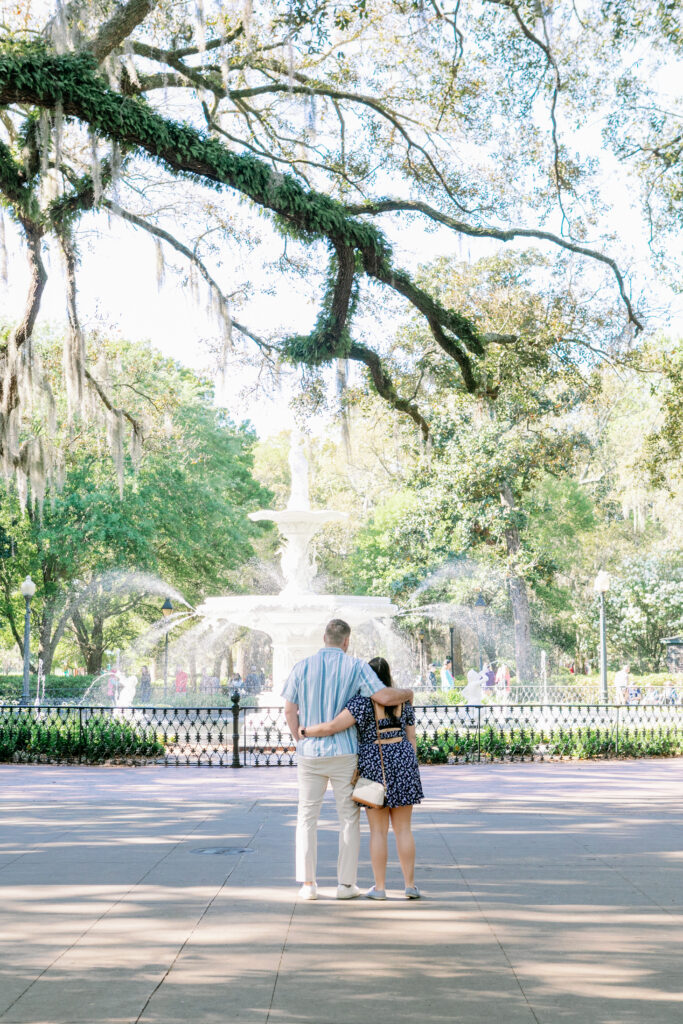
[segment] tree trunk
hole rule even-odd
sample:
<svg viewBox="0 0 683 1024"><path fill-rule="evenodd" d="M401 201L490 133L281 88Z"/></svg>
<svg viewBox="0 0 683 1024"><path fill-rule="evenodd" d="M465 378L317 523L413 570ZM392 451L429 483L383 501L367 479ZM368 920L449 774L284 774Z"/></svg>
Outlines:
<svg viewBox="0 0 683 1024"><path fill-rule="evenodd" d="M530 609L526 582L516 570L517 556L521 547L518 525L511 518L505 534L510 572L508 580L513 616L517 684L531 682L533 678L533 661L531 641ZM512 512L515 507L514 498L510 486L504 483L500 491L501 502Z"/></svg>
<svg viewBox="0 0 683 1024"><path fill-rule="evenodd" d="M88 674L97 675L101 674L104 651L103 628L103 619L99 616L95 615L93 619L93 627L91 635L89 649L85 658L86 664L86 670Z"/></svg>
<svg viewBox="0 0 683 1024"><path fill-rule="evenodd" d="M91 632L79 610L74 610L71 617L75 630L77 642L86 667L86 673L96 675L101 674L104 651L103 628L104 620L102 616L95 614L93 618L93 624Z"/></svg>
<svg viewBox="0 0 683 1024"><path fill-rule="evenodd" d="M464 676L462 644L462 638L459 629L453 626L453 633L452 656L453 657L452 672L454 676Z"/></svg>
<svg viewBox="0 0 683 1024"><path fill-rule="evenodd" d="M42 659L43 671L46 676L51 673L56 644L55 639L52 635L52 631L54 616L54 611L49 600L50 599L46 599L43 608L43 613L41 617L38 630L39 640L39 647L38 658Z"/></svg>

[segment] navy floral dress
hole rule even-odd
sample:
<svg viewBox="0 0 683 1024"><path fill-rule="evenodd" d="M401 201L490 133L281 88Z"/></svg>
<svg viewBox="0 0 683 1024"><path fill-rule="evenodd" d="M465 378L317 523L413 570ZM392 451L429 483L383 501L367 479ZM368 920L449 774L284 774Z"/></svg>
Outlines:
<svg viewBox="0 0 683 1024"><path fill-rule="evenodd" d="M385 806L396 807L416 804L421 802L423 795L416 754L406 737L405 728L416 723L413 706L407 703L402 706L400 721L393 729L388 729L394 722L388 717L380 719L379 724L383 739L401 737L401 742L383 743L382 748L386 780L387 796ZM382 782L382 771L376 732L374 708L372 699L358 695L347 702L346 707L355 718L359 741L358 768L361 775L373 781Z"/></svg>

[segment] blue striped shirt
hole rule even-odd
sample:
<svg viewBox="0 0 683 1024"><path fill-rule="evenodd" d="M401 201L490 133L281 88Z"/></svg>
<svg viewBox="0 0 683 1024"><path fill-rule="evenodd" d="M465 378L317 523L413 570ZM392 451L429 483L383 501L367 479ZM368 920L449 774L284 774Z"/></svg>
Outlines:
<svg viewBox="0 0 683 1024"><path fill-rule="evenodd" d="M292 670L281 693L285 699L298 705L300 726L319 724L331 720L341 712L349 700L358 694L368 697L385 687L367 662L344 653L339 647L324 647L315 654L297 663ZM328 757L357 753L358 747L355 725L330 737L308 737L300 740L297 746L297 753L306 757Z"/></svg>

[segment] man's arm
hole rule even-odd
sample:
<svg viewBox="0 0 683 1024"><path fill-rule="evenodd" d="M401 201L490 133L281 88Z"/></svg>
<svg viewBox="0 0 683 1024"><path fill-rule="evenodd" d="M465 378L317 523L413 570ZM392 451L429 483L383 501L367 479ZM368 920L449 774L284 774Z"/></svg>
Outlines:
<svg viewBox="0 0 683 1024"><path fill-rule="evenodd" d="M284 712L286 721L294 741L298 742L300 738L299 729L299 710L298 705L288 700L285 700Z"/></svg>
<svg viewBox="0 0 683 1024"><path fill-rule="evenodd" d="M412 702L414 694L412 689L400 689L393 687L385 687L371 694L372 700L383 706L392 706L406 702Z"/></svg>

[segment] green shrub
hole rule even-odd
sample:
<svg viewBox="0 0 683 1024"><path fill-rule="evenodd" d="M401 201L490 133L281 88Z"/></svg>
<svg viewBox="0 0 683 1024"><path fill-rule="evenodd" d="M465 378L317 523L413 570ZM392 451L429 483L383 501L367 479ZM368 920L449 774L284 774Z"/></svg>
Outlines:
<svg viewBox="0 0 683 1024"><path fill-rule="evenodd" d="M462 694L462 688L457 686L448 691L438 690L416 691L413 702L415 706L452 706L464 704L464 698Z"/></svg>
<svg viewBox="0 0 683 1024"><path fill-rule="evenodd" d="M50 760L79 760L83 762L96 762L115 757L156 757L164 754L164 745L152 727L142 728L122 718L106 715L83 719L73 715L63 719L57 716L43 717L21 709L11 709L0 713L0 761L23 760L36 760L44 757Z"/></svg>
<svg viewBox="0 0 683 1024"><path fill-rule="evenodd" d="M48 704L52 701L59 703L66 701L78 702L96 677L91 675L74 676L48 675L45 679L45 698ZM19 701L22 693L23 679L22 675L0 675L0 703L15 703ZM30 682L30 690L31 702L35 701L36 693L36 675L31 673Z"/></svg>
<svg viewBox="0 0 683 1024"><path fill-rule="evenodd" d="M530 729L498 729L487 725L482 730L478 740L476 730L460 730L450 727L442 727L430 734L418 737L418 758L421 763L430 764L448 763L449 754L459 761L481 760L486 761L541 759L566 757L579 759L617 757L678 756L683 755L683 730L674 727L628 728L619 731L597 728L557 729L548 734Z"/></svg>

